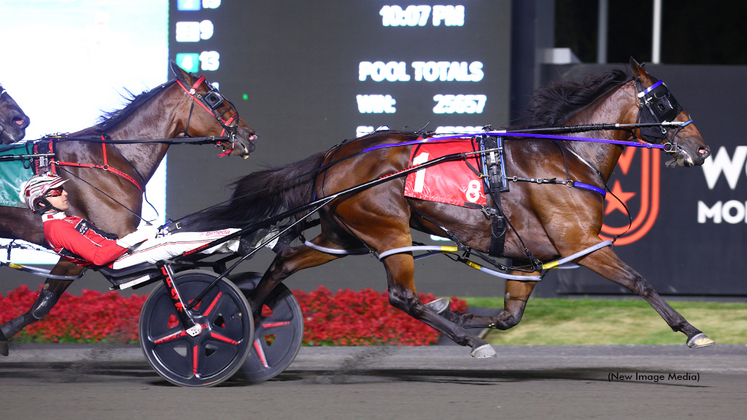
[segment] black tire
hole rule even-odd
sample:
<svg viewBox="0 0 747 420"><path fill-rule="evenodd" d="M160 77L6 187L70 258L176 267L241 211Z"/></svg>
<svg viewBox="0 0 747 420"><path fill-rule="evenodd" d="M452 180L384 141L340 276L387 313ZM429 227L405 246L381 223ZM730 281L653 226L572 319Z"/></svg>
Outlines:
<svg viewBox="0 0 747 420"><path fill-rule="evenodd" d="M234 375L242 366L248 355L253 338L254 324L249 306L241 290L228 280L223 279L206 295L201 304L192 311L203 328L202 332L195 337L188 336L176 315L176 311L165 286L161 284L155 288L146 301L141 312L139 337L142 349L150 365L166 380L176 385L193 387L210 386L218 384ZM201 270L190 270L176 274L173 280L184 301L189 302L215 280L217 274Z"/></svg>
<svg viewBox="0 0 747 420"><path fill-rule="evenodd" d="M255 314L255 326L254 341L249 354L243 365L235 377L251 383L261 382L274 378L285 370L295 359L302 345L303 339L303 315L299 304L295 297L287 287L281 283L277 285L264 302L262 312ZM248 298L259 279L255 278L251 281L246 281L238 285Z"/></svg>

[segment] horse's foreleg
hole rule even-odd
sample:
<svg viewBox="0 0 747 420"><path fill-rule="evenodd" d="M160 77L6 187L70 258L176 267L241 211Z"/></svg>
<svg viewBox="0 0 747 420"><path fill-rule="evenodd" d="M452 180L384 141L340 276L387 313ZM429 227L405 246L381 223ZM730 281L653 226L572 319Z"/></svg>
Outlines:
<svg viewBox="0 0 747 420"><path fill-rule="evenodd" d="M384 262L387 274L389 299L390 304L431 327L445 335L456 343L465 346L470 346L472 350L471 355L478 358L495 357L495 352L485 340L470 334L461 327L427 308L419 299L414 283L414 261L412 255L406 254L398 254L385 257Z"/></svg>
<svg viewBox="0 0 747 420"><path fill-rule="evenodd" d="M41 319L53 308L59 299L72 282L71 280L47 279L37 299L28 312L5 323L0 326L0 355L7 356L9 353L7 340L22 330L28 325ZM84 268L68 262L61 261L57 263L51 271L51 274L58 275L78 275Z"/></svg>
<svg viewBox="0 0 747 420"><path fill-rule="evenodd" d="M689 323L685 318L664 301L662 297L655 291L647 280L626 264L609 248L603 248L582 259L579 264L587 267L606 278L625 287L648 302L660 315L672 330L684 333L687 337L687 346L693 348L706 347L716 343Z"/></svg>

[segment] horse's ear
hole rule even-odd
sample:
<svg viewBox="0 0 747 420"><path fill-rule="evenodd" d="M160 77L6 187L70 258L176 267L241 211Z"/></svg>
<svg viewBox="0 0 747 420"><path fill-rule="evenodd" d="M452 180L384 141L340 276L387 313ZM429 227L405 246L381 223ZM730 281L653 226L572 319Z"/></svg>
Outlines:
<svg viewBox="0 0 747 420"><path fill-rule="evenodd" d="M170 64L170 68L172 72L176 77L176 79L182 82L187 82L190 78L189 73L187 72L178 65L175 61L171 60L169 64Z"/></svg>
<svg viewBox="0 0 747 420"><path fill-rule="evenodd" d="M647 73L639 63L631 56L629 61L632 72L632 73L636 79L637 78L643 75L646 75Z"/></svg>

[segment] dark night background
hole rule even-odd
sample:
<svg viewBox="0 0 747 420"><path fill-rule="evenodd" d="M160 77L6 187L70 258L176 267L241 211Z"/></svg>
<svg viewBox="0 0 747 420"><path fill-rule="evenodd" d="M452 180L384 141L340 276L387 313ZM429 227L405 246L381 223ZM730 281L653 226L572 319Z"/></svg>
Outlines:
<svg viewBox="0 0 747 420"><path fill-rule="evenodd" d="M697 0L663 0L662 7L661 63L670 64L747 65L747 50L745 43L747 36L747 28L744 21L747 16L747 1L734 1L712 2ZM608 7L608 44L607 61L611 63L625 63L631 55L642 61L651 61L652 21L653 0L628 1L624 0L609 0ZM592 63L597 61L597 44L598 0L555 0L555 47L569 47L583 63Z"/></svg>

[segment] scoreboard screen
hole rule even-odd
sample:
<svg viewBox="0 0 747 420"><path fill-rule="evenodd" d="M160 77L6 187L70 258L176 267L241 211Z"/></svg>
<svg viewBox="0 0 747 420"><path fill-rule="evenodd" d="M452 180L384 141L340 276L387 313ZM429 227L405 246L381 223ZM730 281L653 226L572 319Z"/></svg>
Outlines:
<svg viewBox="0 0 747 420"><path fill-rule="evenodd" d="M511 0L486 0L395 2L380 0L351 0L250 2L239 0L170 0L169 57L185 69L205 75L237 107L241 116L259 135L256 152L247 160L198 158L189 150L180 149L169 151L168 208L175 215L182 215L225 200L230 190L216 187L213 176L232 180L268 165L287 164L384 126L395 130L472 131L489 124L499 126L509 122L509 97L511 45Z"/></svg>
<svg viewBox="0 0 747 420"><path fill-rule="evenodd" d="M508 123L511 0L396 3L378 0L352 0L247 2L238 0L174 0L171 10L170 57L187 70L202 73L219 84L220 89L230 98L241 98L237 104L245 119L261 136L287 145L289 133L300 134L317 149L333 142L369 133L378 127L443 132L476 130L487 124L502 125Z"/></svg>

